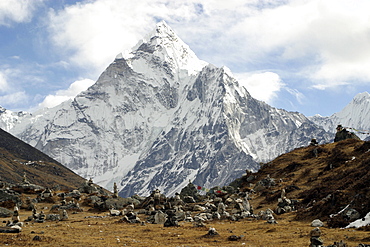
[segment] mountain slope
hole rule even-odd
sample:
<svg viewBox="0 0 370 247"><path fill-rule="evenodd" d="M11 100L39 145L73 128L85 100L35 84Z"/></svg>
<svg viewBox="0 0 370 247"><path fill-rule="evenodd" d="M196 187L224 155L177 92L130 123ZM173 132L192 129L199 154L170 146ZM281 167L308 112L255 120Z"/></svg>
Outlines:
<svg viewBox="0 0 370 247"><path fill-rule="evenodd" d="M20 183L23 178L23 174L25 173L29 182L35 184L50 188L59 185L61 189L77 189L85 180L70 170L48 156L6 132L0 129L0 180L9 183Z"/></svg>
<svg viewBox="0 0 370 247"><path fill-rule="evenodd" d="M301 114L274 108L253 98L232 76L227 68L218 68L198 59L190 49L163 21L157 25L156 29L137 45L129 54L117 56L113 63L105 70L94 85L71 101L62 104L46 111L42 111L23 121L12 129L12 133L56 159L84 177L94 177L94 181L108 189L112 189L114 181L119 185L121 197L136 194L148 195L153 189L158 188L168 195L172 195L186 185L190 180L197 184L207 187L226 184L243 174L246 169L257 171L259 162L269 160L280 154L299 146L306 145L313 136L320 141L329 141L332 137Z"/></svg>
<svg viewBox="0 0 370 247"><path fill-rule="evenodd" d="M274 209L278 203L278 199L281 195L281 190L285 189L287 198L301 201L296 207L298 210L296 214L296 219L303 220L311 220L316 219L327 220L331 227L343 227L347 225L351 222L350 218L345 216L347 211L342 209L355 210L363 217L370 211L370 204L367 203L370 197L370 175L369 162L370 142L366 142L353 139L348 139L343 141L316 146L310 146L299 148L284 154L265 164L257 173L253 174L256 179L246 181L247 177L241 178L241 189L247 189L251 183L255 184L259 181L269 176L277 182L278 185L259 191L255 197L253 206L260 207L268 207ZM317 149L317 158L314 154L313 149Z"/></svg>

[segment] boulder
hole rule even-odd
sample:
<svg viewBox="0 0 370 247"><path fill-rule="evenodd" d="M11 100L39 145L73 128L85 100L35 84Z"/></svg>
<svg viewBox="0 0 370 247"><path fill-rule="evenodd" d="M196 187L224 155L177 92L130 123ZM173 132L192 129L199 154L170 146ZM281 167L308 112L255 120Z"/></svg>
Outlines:
<svg viewBox="0 0 370 247"><path fill-rule="evenodd" d="M6 218L12 216L13 212L10 210L6 208L0 207L0 217L2 218Z"/></svg>
<svg viewBox="0 0 370 247"><path fill-rule="evenodd" d="M316 219L312 221L311 224L312 227L323 227L324 225L324 224L321 220L317 219Z"/></svg>
<svg viewBox="0 0 370 247"><path fill-rule="evenodd" d="M66 210L63 210L62 213L61 220L68 220L69 218L68 214Z"/></svg>
<svg viewBox="0 0 370 247"><path fill-rule="evenodd" d="M176 214L174 210L168 210L167 213L167 217L168 215L167 219L164 224L164 227L171 227L175 226L175 227L179 226L177 219Z"/></svg>
<svg viewBox="0 0 370 247"><path fill-rule="evenodd" d="M199 205L195 205L194 204L193 211L205 211L206 209L206 208Z"/></svg>
<svg viewBox="0 0 370 247"><path fill-rule="evenodd" d="M60 219L60 215L58 214L50 214L46 215L46 220L55 221L59 221Z"/></svg>
<svg viewBox="0 0 370 247"><path fill-rule="evenodd" d="M132 212L128 212L125 214L123 220L124 218L127 222L132 223L141 223L141 222L140 218L138 218L136 213Z"/></svg>
<svg viewBox="0 0 370 247"><path fill-rule="evenodd" d="M119 210L114 209L110 209L109 211L111 216L117 216L121 215L121 211Z"/></svg>
<svg viewBox="0 0 370 247"><path fill-rule="evenodd" d="M154 223L157 224L164 224L166 222L167 218L167 214L166 214L161 211L159 211L155 214L154 219Z"/></svg>
<svg viewBox="0 0 370 247"><path fill-rule="evenodd" d="M203 236L205 237L211 237L218 236L219 234L215 228L211 227L210 229L209 227L208 233Z"/></svg>
<svg viewBox="0 0 370 247"><path fill-rule="evenodd" d="M186 215L185 212L175 212L175 216L178 221L182 221L186 219Z"/></svg>
<svg viewBox="0 0 370 247"><path fill-rule="evenodd" d="M225 186L221 189L227 192L228 194L232 194L236 192L236 189L234 187L230 186Z"/></svg>
<svg viewBox="0 0 370 247"><path fill-rule="evenodd" d="M321 230L317 227L315 228L312 230L311 229L310 236L311 237L320 237L321 235Z"/></svg>
<svg viewBox="0 0 370 247"><path fill-rule="evenodd" d="M21 202L20 194L12 190L8 189L0 189L0 203L5 203L10 201L15 204L19 204L17 203Z"/></svg>
<svg viewBox="0 0 370 247"><path fill-rule="evenodd" d="M61 205L53 205L50 211L53 211L66 210L79 212L84 211L80 207L78 203L67 203L69 204Z"/></svg>
<svg viewBox="0 0 370 247"><path fill-rule="evenodd" d="M187 186L182 189L180 193L180 196L184 201L185 202L184 198L187 196L193 197L194 199L198 201L199 197L200 199L200 194L199 194L197 189L194 184L193 184L189 182Z"/></svg>
<svg viewBox="0 0 370 247"><path fill-rule="evenodd" d="M241 239L241 236L233 235L232 235L228 237L228 240L231 241L237 241Z"/></svg>
<svg viewBox="0 0 370 247"><path fill-rule="evenodd" d="M196 202L194 198L191 196L184 196L183 201L186 203L195 203Z"/></svg>
<svg viewBox="0 0 370 247"><path fill-rule="evenodd" d="M225 203L220 202L218 205L217 211L219 214L223 214L225 212L226 208L227 207L223 204Z"/></svg>
<svg viewBox="0 0 370 247"><path fill-rule="evenodd" d="M7 227L0 227L0 233L18 233L22 230L18 228Z"/></svg>
<svg viewBox="0 0 370 247"><path fill-rule="evenodd" d="M131 204L133 204L136 206L140 204L141 203L137 200L133 198L123 198L120 197L116 198L110 198L106 200L102 203L98 205L94 206L102 210L108 210L112 208L119 210L121 210L125 208L127 206Z"/></svg>
<svg viewBox="0 0 370 247"><path fill-rule="evenodd" d="M350 208L351 209L347 209L344 214L344 218L349 221L354 221L360 218L361 216L359 212L357 210Z"/></svg>
<svg viewBox="0 0 370 247"><path fill-rule="evenodd" d="M77 200L80 199L81 195L81 192L78 190L74 190L68 193L65 193L65 197L71 197L77 199Z"/></svg>

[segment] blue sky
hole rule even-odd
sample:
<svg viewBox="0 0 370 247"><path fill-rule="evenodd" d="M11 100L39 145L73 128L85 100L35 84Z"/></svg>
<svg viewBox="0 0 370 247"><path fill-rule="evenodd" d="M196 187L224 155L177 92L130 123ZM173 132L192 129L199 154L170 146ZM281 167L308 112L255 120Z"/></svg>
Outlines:
<svg viewBox="0 0 370 247"><path fill-rule="evenodd" d="M339 111L347 105L356 94L369 90L370 80L370 0L305 0L283 1L267 0L263 1L251 0L192 0L182 1L160 0L90 0L86 1L22 0L2 0L0 4L0 105L10 110L20 110L33 111L42 107L51 107L74 96L92 84L120 51L128 50L154 28L157 21L165 20L185 43L203 60L220 67L227 66L242 85L256 98L264 101L275 107L301 112L308 116L316 114L327 116Z"/></svg>

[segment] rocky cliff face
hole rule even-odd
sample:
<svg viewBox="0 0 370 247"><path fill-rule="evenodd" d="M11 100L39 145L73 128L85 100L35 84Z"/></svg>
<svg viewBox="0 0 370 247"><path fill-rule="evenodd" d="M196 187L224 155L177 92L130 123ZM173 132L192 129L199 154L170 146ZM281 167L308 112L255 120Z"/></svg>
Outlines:
<svg viewBox="0 0 370 247"><path fill-rule="evenodd" d="M204 187L209 187L226 184L241 176L247 169L256 171L259 167L258 162L268 161L280 154L309 143L310 139L314 137L321 141L328 141L332 136L314 124L301 114L274 108L251 97L244 87L240 87L227 68L218 68L200 60L196 56L165 23L161 22L157 25L156 29L137 45L129 54L117 56L113 63L105 70L95 84L77 96L73 101L65 102L57 107L36 113L13 128L11 132L67 166L85 178L93 177L95 182L110 190L116 181L122 197L137 194L148 195L153 189L158 188L167 195L172 195L186 185L189 180Z"/></svg>

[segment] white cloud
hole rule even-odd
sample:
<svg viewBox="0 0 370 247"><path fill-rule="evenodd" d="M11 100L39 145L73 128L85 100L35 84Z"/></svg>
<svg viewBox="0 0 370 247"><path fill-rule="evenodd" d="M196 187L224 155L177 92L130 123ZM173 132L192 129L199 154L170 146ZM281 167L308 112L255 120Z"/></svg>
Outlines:
<svg viewBox="0 0 370 247"><path fill-rule="evenodd" d="M13 108L20 106L26 102L28 102L29 98L25 91L17 85L14 85L11 78L19 72L15 69L9 68L5 65L1 67L0 74L0 106L6 107L10 106Z"/></svg>
<svg viewBox="0 0 370 247"><path fill-rule="evenodd" d="M292 95L295 97L298 102L298 103L303 104L303 100L305 99L305 96L300 92L296 89L294 89L286 87L285 89Z"/></svg>
<svg viewBox="0 0 370 247"><path fill-rule="evenodd" d="M68 61L82 68L85 67L96 73L101 73L104 68L114 59L117 54L134 46L144 35L155 27L156 20L165 19L171 16L185 20L191 18L194 14L193 5L185 3L181 4L173 1L150 0L140 1L104 0L90 2L69 6L60 12L51 11L49 15L48 21L50 36L52 40L59 49L66 50L70 53L65 55L69 57Z"/></svg>
<svg viewBox="0 0 370 247"><path fill-rule="evenodd" d="M310 1L292 1L288 4L273 8L262 9L249 16L245 17L241 22L235 24L228 35L242 37L237 39L238 45L244 44L244 49L239 56L255 55L260 60L275 59L275 63L289 64L290 68L299 68L298 72L322 85L329 87L336 85L335 81L342 81L351 80L357 83L367 82L370 78L370 70L366 69L370 66L370 23L368 19L368 9L370 9L370 1L360 0L355 2L346 0L329 0L325 1L314 0Z"/></svg>
<svg viewBox="0 0 370 247"><path fill-rule="evenodd" d="M238 0L223 1L213 0L207 1L193 0L181 1L159 0L127 1L117 0L95 0L69 6L62 10L50 12L48 22L50 37L60 51L65 51L63 59L95 74L90 77L96 77L114 58L119 52L131 48L148 32L154 28L156 21L163 19L167 21L201 58L219 66L227 65L233 72L274 69L281 69L311 79L314 88L330 88L348 82L360 84L368 83L370 76L370 42L368 14L370 2L366 0L351 1L347 0L328 0L264 1L252 0L248 1ZM248 65L255 67L249 69Z"/></svg>
<svg viewBox="0 0 370 247"><path fill-rule="evenodd" d="M112 61L118 53L130 49L149 32L155 28L156 21L164 20L181 33L178 33L182 39L200 44L207 43L215 34L222 33L225 28L229 28L226 18L235 18L235 8L243 7L243 15L246 9L244 1L238 0L231 0L226 3L216 0L203 2L198 0L175 1L167 0L144 0L140 1L118 0L96 0L69 6L60 11L50 10L47 24L51 40L57 48L57 52L64 51L65 60L82 68L99 73ZM225 56L221 52L218 56Z"/></svg>
<svg viewBox="0 0 370 247"><path fill-rule="evenodd" d="M27 94L23 91L18 91L20 92L15 92L9 93L5 95L0 96L0 102L6 102L7 105L12 105L15 107L19 105L21 105L25 102L27 102L29 98Z"/></svg>
<svg viewBox="0 0 370 247"><path fill-rule="evenodd" d="M251 95L255 98L259 100L264 101L270 104L276 96L277 98L277 94L285 84L281 80L278 74L271 72L262 72L264 73L250 74L234 74L239 81L240 85L244 86Z"/></svg>
<svg viewBox="0 0 370 247"><path fill-rule="evenodd" d="M51 108L60 104L61 103L70 99L72 99L76 96L81 92L87 90L90 86L94 84L94 81L89 79L82 79L84 80L79 80L74 82L70 85L68 89L64 90L60 90L55 93L54 95L50 95L46 96L44 100L39 104L39 108Z"/></svg>
<svg viewBox="0 0 370 247"><path fill-rule="evenodd" d="M36 9L44 0L15 0L17 1L11 0L1 0L0 3L0 25L5 25L7 26L11 24L9 23L15 22L17 23L28 22L30 21Z"/></svg>
<svg viewBox="0 0 370 247"><path fill-rule="evenodd" d="M8 83L6 77L3 72L0 71L0 92L6 92L8 89L9 88Z"/></svg>

